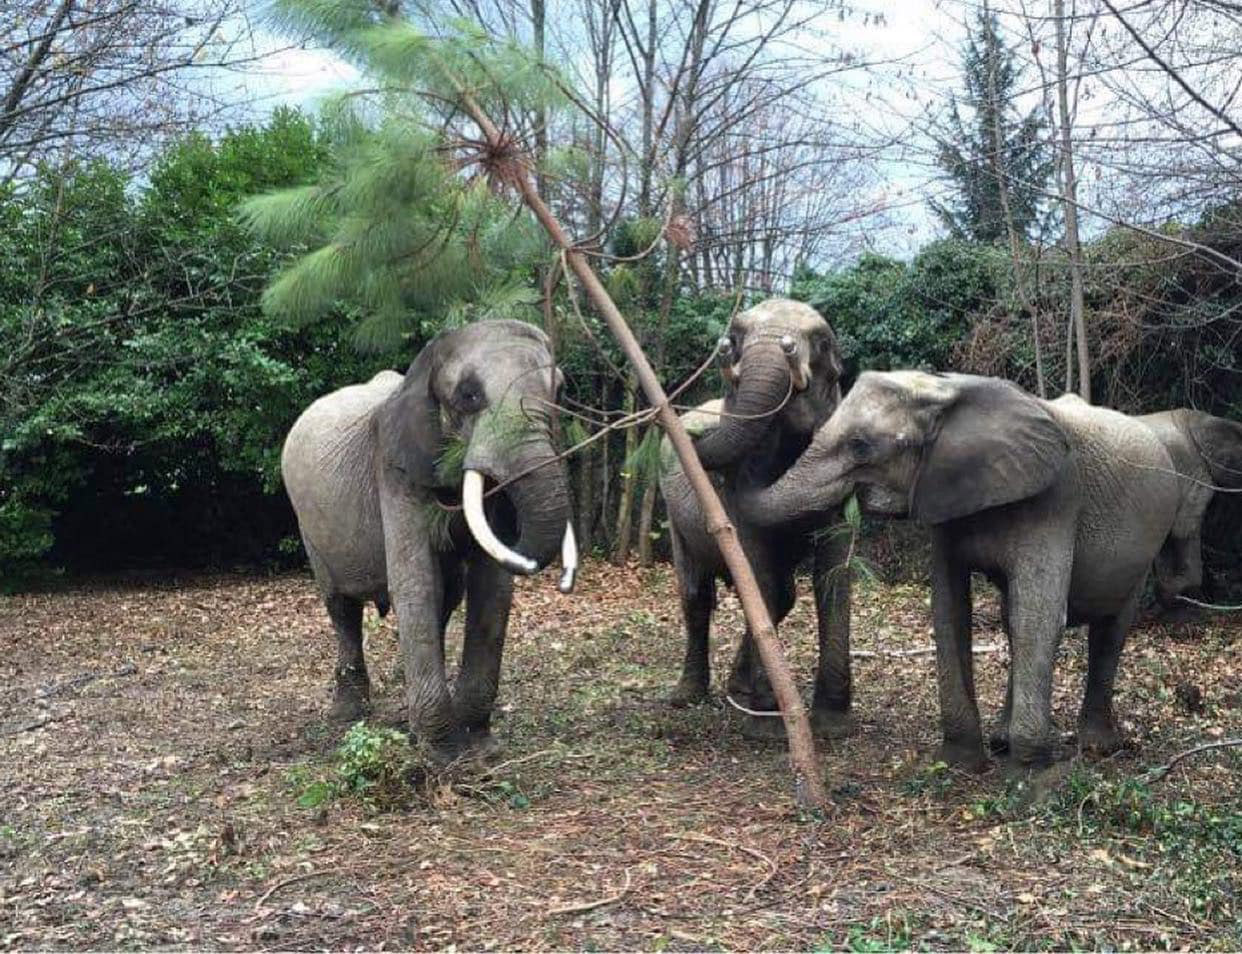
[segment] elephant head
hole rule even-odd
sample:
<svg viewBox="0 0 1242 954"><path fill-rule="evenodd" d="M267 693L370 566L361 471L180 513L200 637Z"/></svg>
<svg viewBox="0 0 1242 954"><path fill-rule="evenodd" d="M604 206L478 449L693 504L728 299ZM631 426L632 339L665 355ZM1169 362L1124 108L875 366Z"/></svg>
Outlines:
<svg viewBox="0 0 1242 954"><path fill-rule="evenodd" d="M993 378L900 371L863 373L831 418L819 429L807 451L774 485L743 496L742 511L759 524L773 525L828 510L840 504L857 487L864 505L869 511L909 517L933 525L1036 495L1056 481L1070 451L1067 435L1039 401L1009 382Z"/></svg>
<svg viewBox="0 0 1242 954"><path fill-rule="evenodd" d="M1182 412L1182 425L1209 471L1214 485L1230 489L1242 487L1242 424L1198 411L1188 410Z"/></svg>
<svg viewBox="0 0 1242 954"><path fill-rule="evenodd" d="M553 405L564 378L552 359L550 341L544 332L521 321L484 321L439 334L423 349L377 417L378 445L385 464L397 470L410 485L444 502L460 499L468 527L482 549L512 572L530 574L549 564L560 550L565 566L562 589L571 588L577 559L564 464L555 453L551 431ZM499 518L499 532L517 540L510 545L503 542L491 523ZM484 495L498 497L485 511Z"/></svg>
<svg viewBox="0 0 1242 954"><path fill-rule="evenodd" d="M696 450L704 467L715 470L730 467L750 454L775 424L807 440L840 402L841 355L833 331L821 315L807 304L773 297L735 316L717 348L726 390L720 423L696 442Z"/></svg>

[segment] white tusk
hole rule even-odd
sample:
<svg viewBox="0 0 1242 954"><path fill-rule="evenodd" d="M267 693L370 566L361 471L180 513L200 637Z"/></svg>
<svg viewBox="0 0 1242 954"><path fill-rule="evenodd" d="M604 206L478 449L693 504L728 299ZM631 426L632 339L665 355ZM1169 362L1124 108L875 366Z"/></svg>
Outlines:
<svg viewBox="0 0 1242 954"><path fill-rule="evenodd" d="M464 514L470 531L482 549L495 560L511 572L526 575L533 573L539 568L536 562L504 545L495 535L487 521L483 507L483 475L473 470L465 470L462 484L462 498Z"/></svg>
<svg viewBox="0 0 1242 954"><path fill-rule="evenodd" d="M563 571L559 584L559 588L562 593L569 593L573 590L578 563L578 550L571 520L567 521L562 544L562 561Z"/></svg>
<svg viewBox="0 0 1242 954"><path fill-rule="evenodd" d="M792 353L787 353L786 355L790 370L791 379L794 390L800 391L805 389L808 384L808 378L803 368L800 358L796 350Z"/></svg>

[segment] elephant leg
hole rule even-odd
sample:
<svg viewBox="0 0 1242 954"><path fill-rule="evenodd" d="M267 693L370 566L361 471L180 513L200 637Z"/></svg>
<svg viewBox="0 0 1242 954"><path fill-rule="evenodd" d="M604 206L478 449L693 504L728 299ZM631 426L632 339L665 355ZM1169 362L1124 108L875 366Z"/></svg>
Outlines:
<svg viewBox="0 0 1242 954"><path fill-rule="evenodd" d="M468 733L468 744L478 755L490 755L500 750L490 733L490 720L499 684L504 643L512 600L513 576L490 558L480 555L469 562L466 583L466 614L465 639L459 672L454 689L454 709L457 721Z"/></svg>
<svg viewBox="0 0 1242 954"><path fill-rule="evenodd" d="M745 648L749 662L749 673L751 678L748 708L773 715L757 716L747 715L742 725L742 733L745 738L766 741L785 739L784 721L779 716L779 706L751 633L747 630L740 651ZM779 625L792 608L795 600L794 576L792 568L784 573L765 572L757 576L763 597L773 623Z"/></svg>
<svg viewBox="0 0 1242 954"><path fill-rule="evenodd" d="M440 626L440 653L442 659L446 658L446 632L449 621L462 600L465 588L464 578L460 562L454 554L442 555L440 559L441 597L439 622ZM392 673L392 681L396 684L404 684L404 661L398 657Z"/></svg>
<svg viewBox="0 0 1242 954"><path fill-rule="evenodd" d="M1009 726L1009 758L1016 766L1041 768L1053 762L1052 724L1050 711L1054 664L1064 626L1069 579L1069 546L1063 564L1057 567L1055 559L1026 567L1012 574L1009 581L1009 619L1012 636L1011 665L1012 693Z"/></svg>
<svg viewBox="0 0 1242 954"><path fill-rule="evenodd" d="M979 771L987 764L983 750L981 726L975 696L971 647L972 604L970 570L954 558L943 531L935 530L932 535L932 602L942 736L940 758L952 765L971 771Z"/></svg>
<svg viewBox="0 0 1242 954"><path fill-rule="evenodd" d="M1172 535L1165 541L1153 564L1157 599L1167 622L1189 622L1200 614L1192 605L1177 600L1180 595L1193 593L1202 587L1202 576L1201 537L1197 533L1188 537Z"/></svg>
<svg viewBox="0 0 1242 954"><path fill-rule="evenodd" d="M335 693L330 715L333 720L353 722L364 717L369 712L370 682L365 662L362 635L363 606L361 601L341 594L333 594L325 597L325 605L335 631L337 642L337 662L335 670Z"/></svg>
<svg viewBox="0 0 1242 954"><path fill-rule="evenodd" d="M1000 754L1009 752L1009 732L1013 701L1013 667L1011 663L1007 670L1005 699L995 727L989 737L989 747L993 753ZM1013 639L1009 616L1009 603L1007 585L1000 585L1001 618L1002 628L1006 638L1009 650L1009 657L1012 662L1013 650Z"/></svg>
<svg viewBox="0 0 1242 954"><path fill-rule="evenodd" d="M390 598L397 614L400 650L403 661L408 724L413 735L430 746L439 759L451 760L465 740L465 732L455 722L450 693L445 676L443 650L442 603L444 595L440 563L430 546L424 507L410 495L399 479L381 470L380 497Z"/></svg>
<svg viewBox="0 0 1242 954"><path fill-rule="evenodd" d="M816 545L813 585L816 600L819 654L811 716L812 729L818 735L829 738L838 738L849 734L851 727L850 717L851 695L850 624L852 572L847 563L849 556L848 540L838 535L828 535Z"/></svg>
<svg viewBox="0 0 1242 954"><path fill-rule="evenodd" d="M675 530L672 539L682 614L686 635L685 655L680 679L667 698L669 705L682 707L703 702L710 696L709 634L712 614L715 606L715 574L701 570L685 553L685 545Z"/></svg>
<svg viewBox="0 0 1242 954"><path fill-rule="evenodd" d="M1140 584L1131 595L1120 612L1111 619L1091 623L1088 632L1088 661L1085 691L1079 718L1078 737L1080 750L1085 753L1108 754L1122 748L1122 740L1113 709L1113 693L1121 653L1127 634L1137 615L1143 588Z"/></svg>

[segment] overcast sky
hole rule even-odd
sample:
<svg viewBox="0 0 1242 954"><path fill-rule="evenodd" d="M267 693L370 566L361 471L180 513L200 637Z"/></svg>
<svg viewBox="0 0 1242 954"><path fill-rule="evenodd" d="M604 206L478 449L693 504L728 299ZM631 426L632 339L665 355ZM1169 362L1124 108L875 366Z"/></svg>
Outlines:
<svg viewBox="0 0 1242 954"><path fill-rule="evenodd" d="M943 103L945 92L960 84L958 53L963 35L962 22L974 8L970 0L868 0L853 4L845 17L836 11L824 13L814 31L866 61L884 64L870 70L842 75L835 94L839 104L847 110L857 103L857 124L878 133L896 134L912 119L925 116L932 103ZM288 49L280 36L260 30L256 41L274 50L259 64L223 79L221 93L250 103L255 115L264 115L278 104L290 104L314 111L319 101L359 80L356 70L327 52L313 49ZM896 153L881 165L874 199L890 207L885 226L865 233L878 250L906 256L935 235L937 229L924 201L934 187L925 156L917 160ZM821 41L808 34L809 47Z"/></svg>

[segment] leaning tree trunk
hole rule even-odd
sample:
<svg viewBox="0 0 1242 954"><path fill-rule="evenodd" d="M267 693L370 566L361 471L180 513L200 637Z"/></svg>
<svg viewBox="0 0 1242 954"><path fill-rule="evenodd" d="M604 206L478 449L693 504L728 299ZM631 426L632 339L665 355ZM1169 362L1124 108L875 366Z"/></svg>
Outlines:
<svg viewBox="0 0 1242 954"><path fill-rule="evenodd" d="M683 471L702 508L708 532L713 536L734 584L749 629L785 721L797 804L820 809L827 807L827 796L807 715L756 578L718 494L696 454L692 442L634 334L584 254L578 250L552 212L541 199L519 151L450 70L444 70L447 79L453 82L463 110L475 122L493 155L507 159L507 177L563 256L625 355L673 447Z"/></svg>

